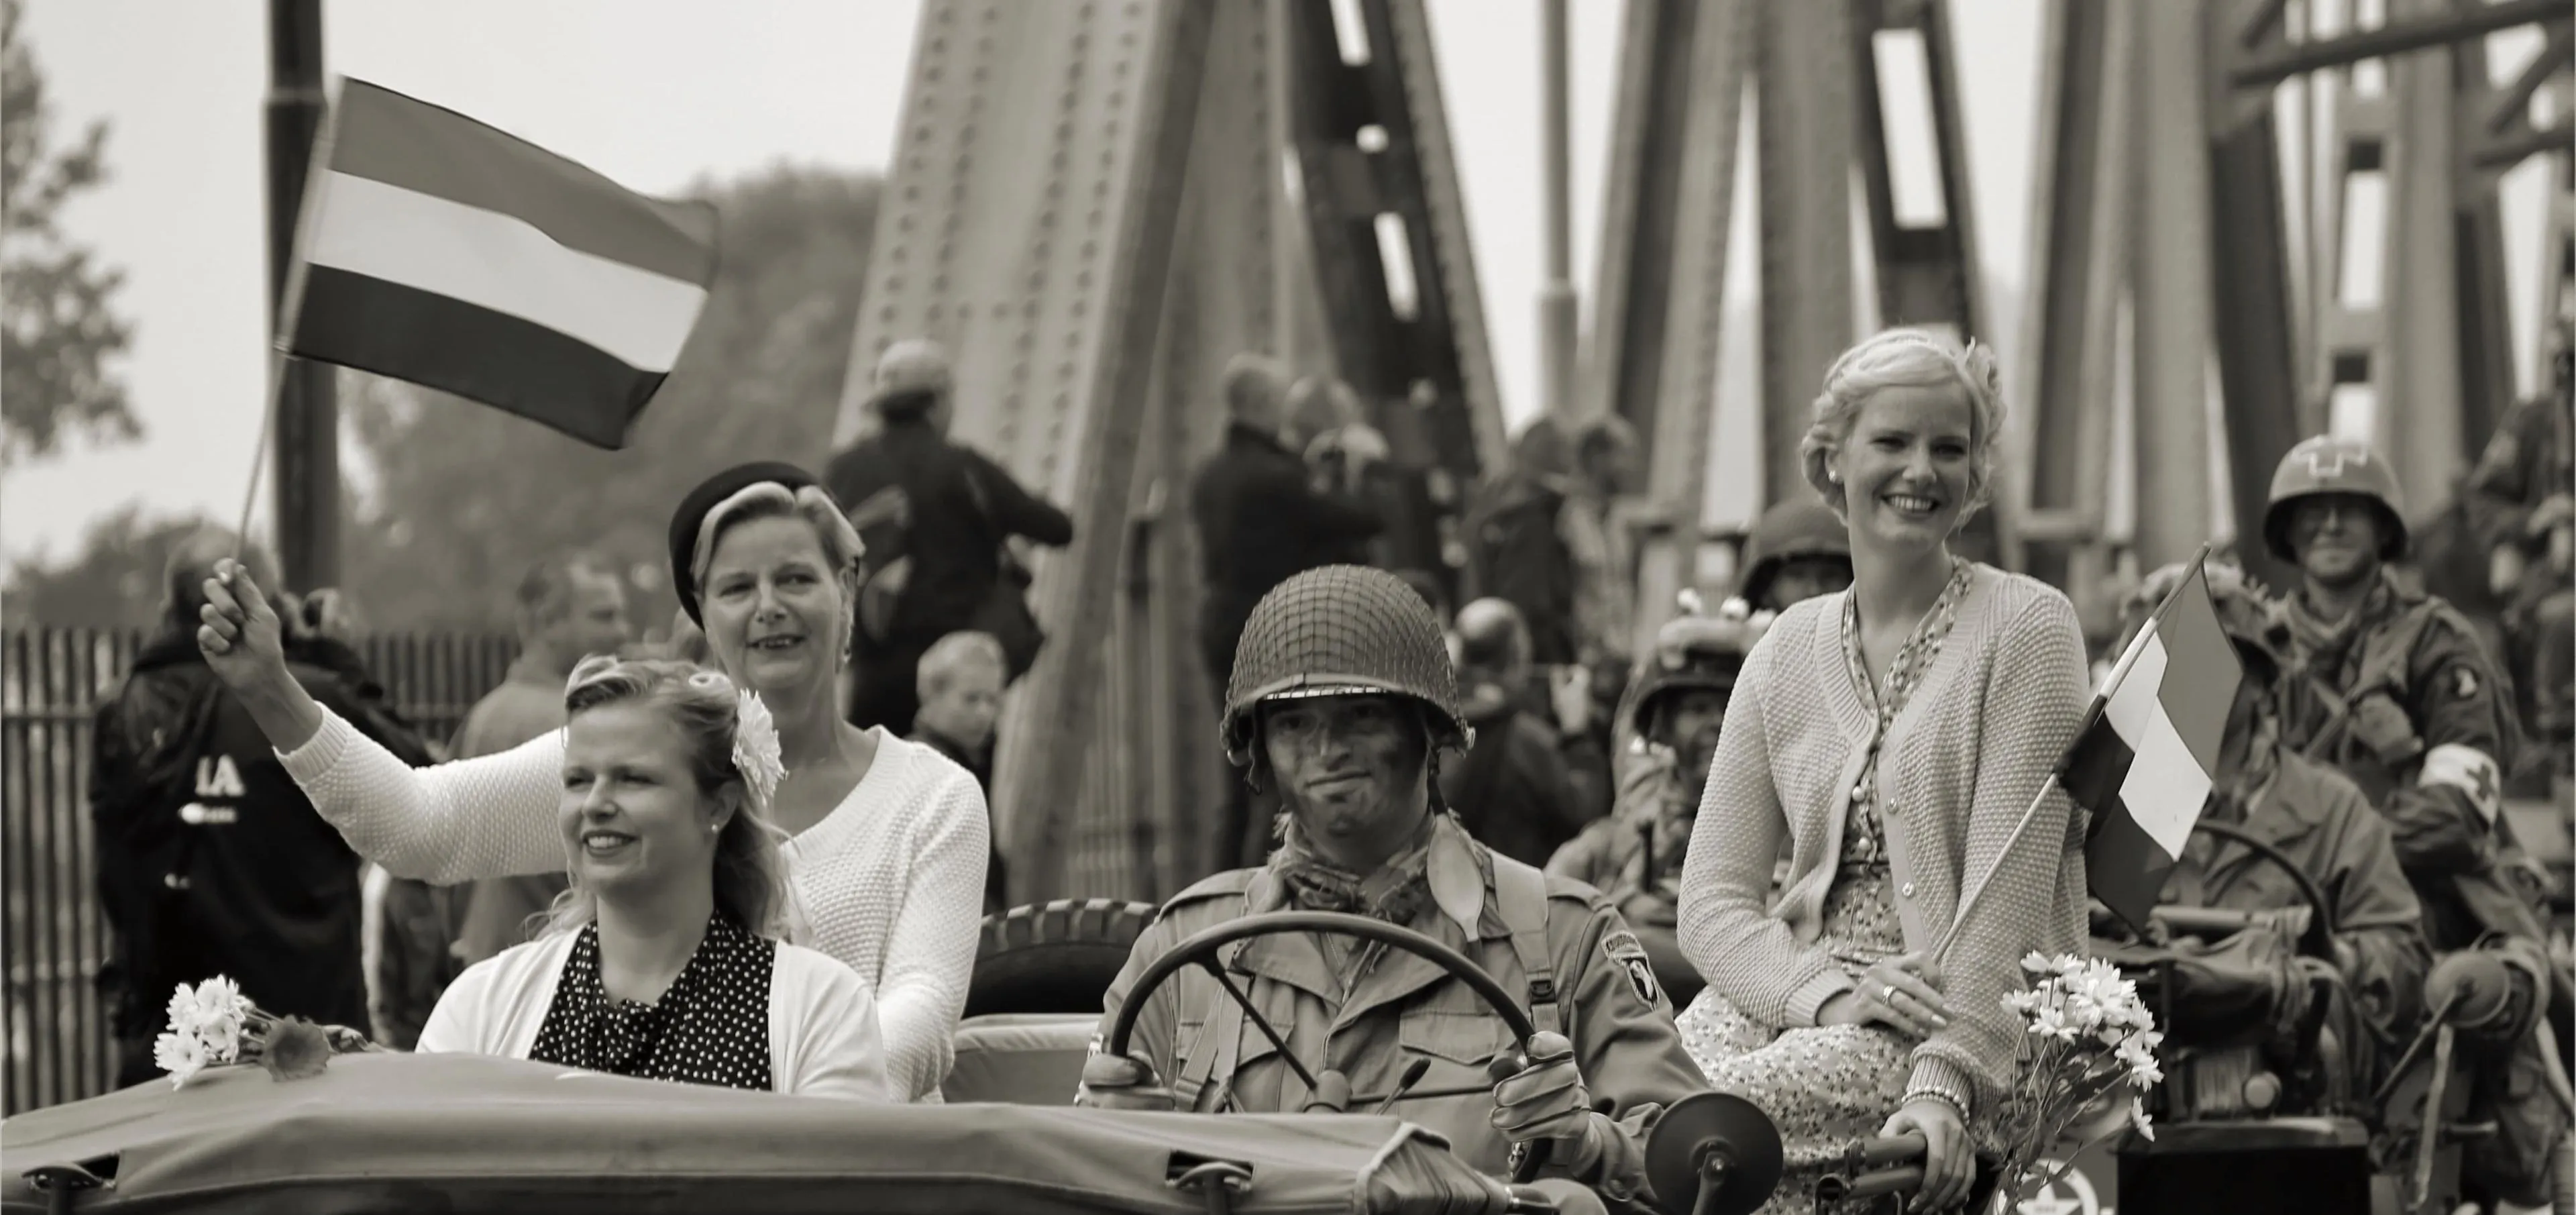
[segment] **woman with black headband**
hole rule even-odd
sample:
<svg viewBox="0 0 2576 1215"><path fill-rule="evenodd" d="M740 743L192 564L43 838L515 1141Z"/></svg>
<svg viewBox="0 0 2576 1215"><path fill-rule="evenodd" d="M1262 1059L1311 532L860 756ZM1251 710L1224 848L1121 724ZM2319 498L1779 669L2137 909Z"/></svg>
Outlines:
<svg viewBox="0 0 2576 1215"><path fill-rule="evenodd" d="M789 879L789 937L844 962L874 985L890 1094L898 1100L934 1099L952 1059L950 1037L962 1008L978 938L989 831L983 798L970 773L927 747L840 721L835 692L847 659L861 545L849 522L811 475L788 464L740 466L711 478L682 500L670 528L672 578L686 612L703 627L715 664L738 685L756 692L776 719L786 774L769 809L771 820L791 837L781 848ZM285 671L273 610L240 568L228 564L208 585L200 645L324 817L361 853L395 874L441 884L561 869L565 857L554 811L563 796L564 733L555 731L508 752L424 769L409 768L311 700Z"/></svg>

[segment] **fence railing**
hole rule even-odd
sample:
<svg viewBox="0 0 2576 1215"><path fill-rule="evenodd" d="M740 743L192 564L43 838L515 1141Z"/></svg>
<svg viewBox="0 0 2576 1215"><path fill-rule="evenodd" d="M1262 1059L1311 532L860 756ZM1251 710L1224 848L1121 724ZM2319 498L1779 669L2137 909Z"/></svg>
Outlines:
<svg viewBox="0 0 2576 1215"><path fill-rule="evenodd" d="M134 632L37 627L0 630L0 965L5 965L5 1005L0 1005L0 1045L5 1045L5 1077L0 1077L0 1103L9 1114L97 1094L112 1082L114 1054L97 977L110 945L96 895L97 854L87 807L94 714L117 690L145 638ZM428 740L446 740L475 701L501 681L517 647L509 638L475 635L382 635L363 638L356 645L368 672L386 688L395 706Z"/></svg>

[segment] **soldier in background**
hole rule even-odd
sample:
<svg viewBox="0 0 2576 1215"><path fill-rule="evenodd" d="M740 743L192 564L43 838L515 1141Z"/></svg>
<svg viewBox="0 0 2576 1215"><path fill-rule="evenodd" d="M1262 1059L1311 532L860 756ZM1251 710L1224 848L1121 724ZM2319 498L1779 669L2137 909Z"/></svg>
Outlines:
<svg viewBox="0 0 2576 1215"><path fill-rule="evenodd" d="M1619 712L1616 799L1610 814L1591 822L1547 862L1548 873L1584 882L1602 891L1640 933L1658 972L1681 1001L1697 993L1697 977L1674 943L1680 876L1727 708L1745 657L1759 633L1758 626L1738 618L1683 615L1666 624Z"/></svg>
<svg viewBox="0 0 2576 1215"><path fill-rule="evenodd" d="M2395 1059L2380 1044L2406 1041L2423 1015L2422 988L2433 959L2421 929L2422 907L2401 866L2387 825L2352 780L2282 744L2275 694L2289 661L2287 633L2275 607L2233 564L2207 565L2207 582L2222 628L2237 651L2245 676L2229 716L2203 821L2238 827L2281 853L2314 883L2326 903L2316 910L2336 928L2328 944L2335 977L2328 1014L2345 1070L2333 1083L2339 1100L2365 1103ZM2165 883L2162 903L2253 912L2305 905L2306 898L2295 879L2242 843L2196 832ZM2190 568L2177 562L2148 576L2126 604L2122 648Z"/></svg>
<svg viewBox="0 0 2576 1215"><path fill-rule="evenodd" d="M1736 598L1744 603L1747 612L1776 614L1799 601L1848 589L1853 579L1848 527L1823 501L1801 493L1766 510L1748 537Z"/></svg>
<svg viewBox="0 0 2576 1215"><path fill-rule="evenodd" d="M1441 772L1443 793L1473 837L1501 854L1531 865L1541 864L1600 811L1565 753L1570 749L1589 774L1582 752L1590 740L1582 735L1567 736L1529 710L1524 700L1531 666L1529 633L1516 608L1497 598L1470 602L1459 614L1456 636L1462 711L1474 734L1464 759Z"/></svg>
<svg viewBox="0 0 2576 1215"><path fill-rule="evenodd" d="M2514 976L2518 1049L2481 1062L2479 1085L2500 1130L2468 1144L2463 1177L2487 1195L2531 1206L2546 1200L2549 1169L2565 1133L2565 1120L2548 1089L2535 1026L2548 1007L2552 983L2533 897L2508 874L2509 829L2500 824L2503 780L2520 737L2507 688L2469 623L2445 601L2407 588L2387 566L2405 555L2409 541L2398 483L2387 462L2362 443L2321 436L2294 446L2275 469L2262 535L2271 553L2300 570L2300 586L2282 605L2292 664L2281 690L2283 743L2351 778L2389 824L2400 862L2424 907L2426 933L2437 952L2493 947Z"/></svg>
<svg viewBox="0 0 2576 1215"><path fill-rule="evenodd" d="M2501 422L2468 481L2472 526L2490 555L2490 588L2507 602L2505 622L2513 669L2528 674L2527 709L2533 736L2551 752L2550 773L2563 777L2576 770L2576 581L2576 462L2576 334L2564 323L2555 330L2554 383L2549 391L2517 402Z"/></svg>

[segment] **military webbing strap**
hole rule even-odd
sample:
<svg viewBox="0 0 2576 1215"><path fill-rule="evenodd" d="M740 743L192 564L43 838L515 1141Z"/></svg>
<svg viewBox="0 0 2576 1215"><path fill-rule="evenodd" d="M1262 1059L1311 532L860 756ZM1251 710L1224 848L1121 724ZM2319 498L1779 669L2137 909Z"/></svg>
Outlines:
<svg viewBox="0 0 2576 1215"><path fill-rule="evenodd" d="M2421 636L2436 614L2437 603L2429 599L2417 602L2395 620L2395 628L2374 632L2361 639L2362 657L2357 676L2348 689L2336 689L2303 664L2299 673L2328 715L2327 724L2300 749L2303 757L2331 764L2347 732L2354 707L2366 696L2384 689L2402 701L2407 693L2407 664Z"/></svg>
<svg viewBox="0 0 2576 1215"><path fill-rule="evenodd" d="M1548 940L1546 879L1540 870L1496 853L1491 860L1497 905L1528 986L1529 1014L1537 1032L1562 1034L1564 1030Z"/></svg>
<svg viewBox="0 0 2576 1215"><path fill-rule="evenodd" d="M1212 1107L1231 1092L1231 1077L1239 1057L1244 1008L1220 986L1211 996L1212 1002L1173 1086L1177 1099L1198 1113L1218 1112L1213 1108L1200 1108L1202 1100ZM1271 892L1271 876L1265 869L1248 882L1243 894L1243 914L1265 901ZM1238 942L1225 949L1220 967L1229 970L1246 943Z"/></svg>

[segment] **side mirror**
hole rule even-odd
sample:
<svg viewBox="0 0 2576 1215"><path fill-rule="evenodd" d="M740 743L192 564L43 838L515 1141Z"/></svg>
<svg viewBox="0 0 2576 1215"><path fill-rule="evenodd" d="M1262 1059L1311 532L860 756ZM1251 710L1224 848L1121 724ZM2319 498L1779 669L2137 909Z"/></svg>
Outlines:
<svg viewBox="0 0 2576 1215"><path fill-rule="evenodd" d="M1646 1171L1658 1208L1668 1215L1748 1215L1767 1201L1785 1173L1784 1145L1775 1125L1760 1108L1739 1096L1711 1091L1695 1094L1667 1107L1650 1134L1646 1152Z"/></svg>

